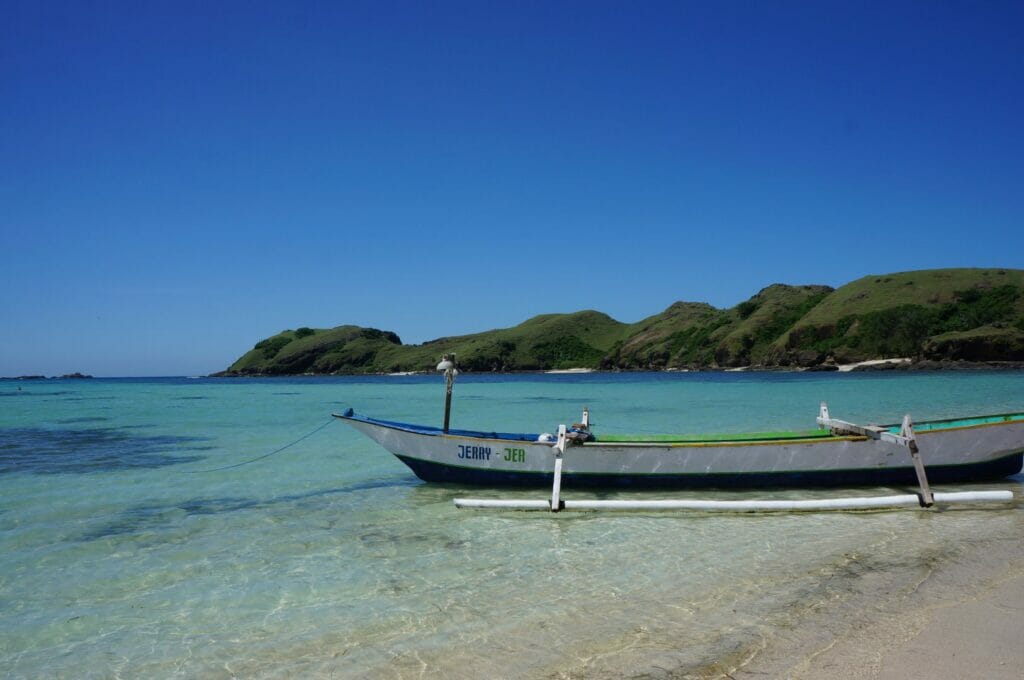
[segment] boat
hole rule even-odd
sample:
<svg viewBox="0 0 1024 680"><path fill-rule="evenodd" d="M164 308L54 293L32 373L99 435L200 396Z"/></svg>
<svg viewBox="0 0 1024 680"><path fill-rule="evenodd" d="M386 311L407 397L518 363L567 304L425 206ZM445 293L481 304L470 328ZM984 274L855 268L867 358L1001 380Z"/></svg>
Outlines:
<svg viewBox="0 0 1024 680"><path fill-rule="evenodd" d="M559 471L565 486L615 488L760 488L920 484L927 495L927 482L971 482L995 480L1019 473L1024 463L1024 413L986 415L911 423L909 415L899 424L859 425L832 418L823 403L814 430L739 434L701 435L672 434L654 435L606 434L592 430L586 408L581 423L560 427L558 434L489 432L442 428L376 419L349 410L334 414L392 453L424 481L481 486L550 486Z"/></svg>

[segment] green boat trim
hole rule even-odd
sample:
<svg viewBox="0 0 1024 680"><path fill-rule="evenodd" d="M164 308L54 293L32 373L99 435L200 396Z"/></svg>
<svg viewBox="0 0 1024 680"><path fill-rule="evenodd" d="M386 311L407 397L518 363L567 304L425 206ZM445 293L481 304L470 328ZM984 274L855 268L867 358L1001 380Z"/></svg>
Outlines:
<svg viewBox="0 0 1024 680"><path fill-rule="evenodd" d="M700 443L779 441L834 438L829 430L808 430L806 431L791 431L760 433L708 434L596 434L593 441L600 443L631 443L635 442L652 443Z"/></svg>
<svg viewBox="0 0 1024 680"><path fill-rule="evenodd" d="M1024 421L1024 413L1009 413L975 417L917 422L913 424L914 430L919 433L929 431L971 427L1012 422ZM900 425L890 425L890 431L898 432Z"/></svg>
<svg viewBox="0 0 1024 680"><path fill-rule="evenodd" d="M815 430L720 434L610 434L606 433L596 434L592 441L598 443L671 443L690 444L784 442L799 440L815 440L849 438L835 436L829 430L817 429ZM916 422L912 425L917 433L999 424L1024 420L1024 412L973 417ZM901 425L882 425L893 433L898 435Z"/></svg>

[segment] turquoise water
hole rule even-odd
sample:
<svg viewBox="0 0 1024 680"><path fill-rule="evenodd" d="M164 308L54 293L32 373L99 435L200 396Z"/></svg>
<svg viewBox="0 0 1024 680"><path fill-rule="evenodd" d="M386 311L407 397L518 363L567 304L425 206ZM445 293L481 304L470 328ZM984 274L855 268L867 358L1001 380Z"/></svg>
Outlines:
<svg viewBox="0 0 1024 680"><path fill-rule="evenodd" d="M247 465L217 470L256 458L312 432L345 406L373 417L434 424L440 422L444 388L439 377L233 380L172 379L0 382L0 671L6 677L604 677L696 669L753 652L820 603L837 596L839 580L823 578L858 557L870 556L871 568L913 577L922 564L956 554L966 542L1018 540L1023 527L1019 508L917 512L749 515L520 513L455 510L451 500L467 489L422 484L390 455L340 422L330 424L289 449ZM733 432L812 428L820 400L827 400L833 416L851 421L896 422L907 411L919 420L1024 410L1024 371L914 374L632 374L461 376L455 387L452 427L551 432L589 405L596 430L607 432ZM841 496L843 490L718 493L719 498ZM667 492L586 494L565 489L566 497L659 498ZM978 488L1009 488L1024 497L1024 477ZM470 495L538 495L544 492L484 490ZM675 494L706 498L710 491Z"/></svg>

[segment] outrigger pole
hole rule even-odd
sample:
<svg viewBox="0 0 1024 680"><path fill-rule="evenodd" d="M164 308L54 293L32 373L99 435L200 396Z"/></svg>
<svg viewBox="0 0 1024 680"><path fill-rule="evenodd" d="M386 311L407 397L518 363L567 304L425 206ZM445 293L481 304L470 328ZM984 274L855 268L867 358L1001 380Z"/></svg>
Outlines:
<svg viewBox="0 0 1024 680"><path fill-rule="evenodd" d="M876 426L861 426L830 418L826 404L822 402L818 423L820 427L830 429L837 434L854 434L890 442L907 447L911 455L922 493L886 496L793 500L561 500L562 465L568 443L578 430L574 427L574 434L570 434L564 424L559 426L557 442L551 446L554 457L552 494L550 500L534 499L453 499L457 508L466 508L562 511L567 510L679 510L742 512L860 510L907 507L930 507L936 503L990 502L1005 503L1014 501L1014 494L1008 490L938 493L931 492L919 453L909 415L905 415L899 435L889 432L887 428ZM582 430L589 430L589 411L584 409ZM451 383L449 379L449 398Z"/></svg>
<svg viewBox="0 0 1024 680"><path fill-rule="evenodd" d="M771 512L865 510L907 507L921 507L919 498L915 493L889 496L794 500L600 500L560 500L559 510L630 510L643 511L666 510L688 510L708 512ZM548 510L555 511L550 500L535 499L471 499L455 498L455 505L459 508L532 510ZM934 493L934 501L939 504L974 502L1008 503L1013 501L1013 493L1008 490Z"/></svg>

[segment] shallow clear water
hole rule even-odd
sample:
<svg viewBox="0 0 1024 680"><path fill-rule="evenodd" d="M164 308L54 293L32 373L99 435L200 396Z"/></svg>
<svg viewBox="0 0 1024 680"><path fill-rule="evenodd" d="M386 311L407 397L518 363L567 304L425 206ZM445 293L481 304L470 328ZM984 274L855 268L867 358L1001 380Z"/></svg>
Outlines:
<svg viewBox="0 0 1024 680"><path fill-rule="evenodd" d="M753 515L526 513L455 510L451 501L467 489L421 484L393 457L343 424L334 422L294 446L248 465L217 470L262 456L311 432L346 406L375 417L426 423L440 422L444 385L432 377L239 380L173 379L0 382L0 669L10 677L420 677L492 677L605 676L701 668L730 655L746 654L823 597L823 577L859 556L870 556L870 569L914 573L968 543L1021 535L1021 511L1016 508L911 512ZM812 427L820 400L828 400L832 416L853 421L895 422L908 410L917 420L1024 410L1024 371L914 374L632 374L460 376L451 424L460 428L553 431L588 405L598 432L729 432ZM841 490L715 493L719 498L842 496ZM659 498L667 492L585 493L565 489L566 497ZM1009 488L1024 496L1024 477L978 488ZM484 490L471 495L545 495L541 492ZM707 497L711 491L675 492L676 497Z"/></svg>

